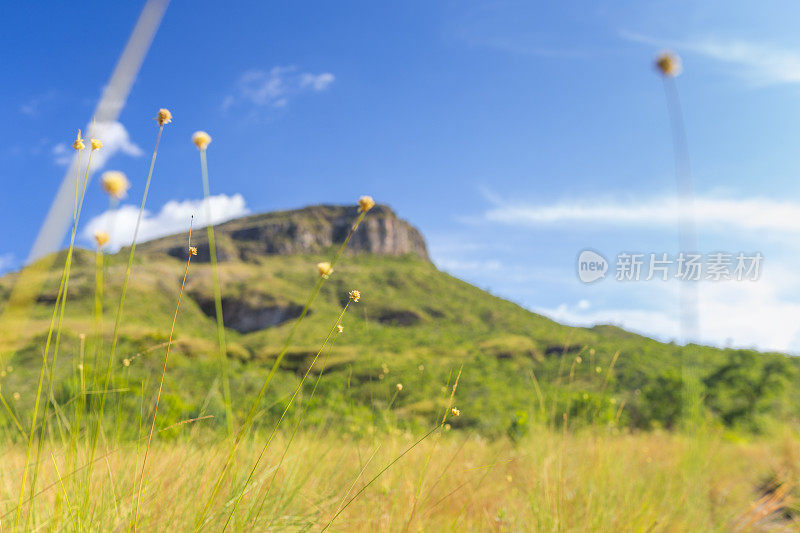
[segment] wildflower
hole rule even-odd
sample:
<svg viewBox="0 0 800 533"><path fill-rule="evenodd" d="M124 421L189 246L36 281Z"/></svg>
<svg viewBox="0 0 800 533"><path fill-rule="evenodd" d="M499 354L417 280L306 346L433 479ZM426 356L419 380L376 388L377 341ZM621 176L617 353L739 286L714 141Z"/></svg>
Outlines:
<svg viewBox="0 0 800 533"><path fill-rule="evenodd" d="M424 366L425 365L421 364L418 366L418 370L421 372L425 371L424 370Z"/></svg>
<svg viewBox="0 0 800 533"><path fill-rule="evenodd" d="M91 139L91 146L92 150L96 150L102 148L103 144L101 140L95 139Z"/></svg>
<svg viewBox="0 0 800 533"><path fill-rule="evenodd" d="M123 198L130 187L130 183L124 173L117 171L107 171L102 174L101 183L103 190L109 195L117 199Z"/></svg>
<svg viewBox="0 0 800 533"><path fill-rule="evenodd" d="M594 348L590 348L589 353L590 356L594 356L596 354L596 350Z"/></svg>
<svg viewBox="0 0 800 533"><path fill-rule="evenodd" d="M201 150L205 150L212 140L210 136L207 132L203 131L196 131L192 136L192 142Z"/></svg>
<svg viewBox="0 0 800 533"><path fill-rule="evenodd" d="M20 398L21 397L19 392L14 392L13 395L13 399L15 400L19 400Z"/></svg>
<svg viewBox="0 0 800 533"><path fill-rule="evenodd" d="M363 196L358 200L358 204L361 211L365 213L374 207L375 202L371 196Z"/></svg>
<svg viewBox="0 0 800 533"><path fill-rule="evenodd" d="M103 231L98 231L94 234L94 238L98 247L98 248L102 248L109 241L110 237L108 233Z"/></svg>
<svg viewBox="0 0 800 533"><path fill-rule="evenodd" d="M4 378L5 376L6 378L7 373L4 369L3 371L0 371L0 377Z"/></svg>
<svg viewBox="0 0 800 533"><path fill-rule="evenodd" d="M451 425L448 423L444 425L444 427L445 431L449 431L451 429Z"/></svg>
<svg viewBox="0 0 800 533"><path fill-rule="evenodd" d="M396 388L398 391L402 391L403 387L402 383L398 383L396 384Z"/></svg>
<svg viewBox="0 0 800 533"><path fill-rule="evenodd" d="M461 415L461 414L460 410L454 407L451 410L452 415L457 417Z"/></svg>
<svg viewBox="0 0 800 533"><path fill-rule="evenodd" d="M601 373L602 372L602 368L599 366L598 365L595 369L597 373Z"/></svg>
<svg viewBox="0 0 800 533"><path fill-rule="evenodd" d="M672 52L666 51L659 54L656 60L656 66L662 74L668 77L675 77L680 74L682 70L682 66L680 57Z"/></svg>
<svg viewBox="0 0 800 533"><path fill-rule="evenodd" d="M130 359L125 358L124 360L123 358L123 364L125 367L129 367L131 362Z"/></svg>
<svg viewBox="0 0 800 533"><path fill-rule="evenodd" d="M509 482L509 483L513 481L513 479L511 475L507 475L506 478L507 482Z"/></svg>
<svg viewBox="0 0 800 533"><path fill-rule="evenodd" d="M384 374L388 374L389 373L389 369L387 365L384 362L382 365L382 370Z"/></svg>
<svg viewBox="0 0 800 533"><path fill-rule="evenodd" d="M575 359L575 361L577 364L581 364L582 363L582 359L581 356L577 356Z"/></svg>
<svg viewBox="0 0 800 533"><path fill-rule="evenodd" d="M340 333L344 332L343 331L343 326L339 324L339 325L336 326L337 331Z"/></svg>
<svg viewBox="0 0 800 533"><path fill-rule="evenodd" d="M197 248L192 246L189 246L189 251L190 255L195 256L197 256Z"/></svg>
<svg viewBox="0 0 800 533"><path fill-rule="evenodd" d="M361 296L360 291L356 290L351 290L349 293L349 298L354 302L359 302Z"/></svg>
<svg viewBox="0 0 800 533"><path fill-rule="evenodd" d="M322 278L327 279L333 272L333 268L329 262L321 262L317 264L317 269L319 274Z"/></svg>
<svg viewBox="0 0 800 533"><path fill-rule="evenodd" d="M171 122L172 120L172 115L169 110L164 108L160 108L157 115L155 119L158 123L158 124L162 126Z"/></svg>
<svg viewBox="0 0 800 533"><path fill-rule="evenodd" d="M78 364L77 367L79 371L83 371L83 364Z"/></svg>
<svg viewBox="0 0 800 533"><path fill-rule="evenodd" d="M72 146L75 150L79 151L84 149L85 145L81 136L81 130L78 130L78 132L77 137Z"/></svg>

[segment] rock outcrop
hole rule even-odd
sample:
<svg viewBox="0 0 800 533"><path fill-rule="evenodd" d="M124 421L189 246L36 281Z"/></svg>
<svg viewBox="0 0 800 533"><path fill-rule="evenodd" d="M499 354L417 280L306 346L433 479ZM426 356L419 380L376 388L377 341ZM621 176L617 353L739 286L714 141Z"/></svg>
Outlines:
<svg viewBox="0 0 800 533"><path fill-rule="evenodd" d="M318 205L296 210L275 212L253 215L229 221L214 227L219 261L236 260L251 261L266 255L311 254L323 252L340 243L345 239L353 222L358 215L358 208L354 206ZM371 210L348 244L348 253L369 253L385 255L398 255L413 254L429 260L425 241L420 232L406 221L401 219L387 206L379 205ZM186 258L188 235L180 233L142 244L142 248L152 251L163 252L176 257ZM207 262L210 256L205 231L195 230L192 243L198 250L196 261Z"/></svg>

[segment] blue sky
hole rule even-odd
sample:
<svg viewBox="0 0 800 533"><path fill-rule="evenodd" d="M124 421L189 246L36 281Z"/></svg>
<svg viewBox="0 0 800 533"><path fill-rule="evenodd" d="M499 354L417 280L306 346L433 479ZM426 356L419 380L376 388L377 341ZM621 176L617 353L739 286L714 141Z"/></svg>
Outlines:
<svg viewBox="0 0 800 533"><path fill-rule="evenodd" d="M201 198L197 153L189 138L199 128L213 136L209 159L215 212L221 217L321 203L348 203L368 193L419 227L428 239L434 261L445 270L539 312L573 324L615 323L665 340L678 337L678 282L617 282L612 277L587 286L576 278L576 256L589 247L612 259L621 251L677 252L674 163L663 85L651 65L656 52L669 47L682 55L685 72L676 80L684 112L696 192L700 251L760 251L765 257L760 281L700 283L700 342L800 352L800 285L796 274L800 223L800 157L796 148L800 118L800 38L793 23L798 6L786 1L756 8L745 2L324 2L228 2L173 0L109 138L105 169L123 170L134 184L124 205L139 203L155 134L153 118L158 107L168 107L176 117L164 134L151 193L145 235L180 227ZM6 74L0 105L7 126L0 131L0 166L4 188L0 221L5 230L0 248L0 269L15 269L25 260L66 170L76 129L87 124L145 2L86 2L5 3L0 9L0 55ZM89 188L81 240L86 245L108 206L95 181ZM127 218L121 215L116 232L123 236Z"/></svg>

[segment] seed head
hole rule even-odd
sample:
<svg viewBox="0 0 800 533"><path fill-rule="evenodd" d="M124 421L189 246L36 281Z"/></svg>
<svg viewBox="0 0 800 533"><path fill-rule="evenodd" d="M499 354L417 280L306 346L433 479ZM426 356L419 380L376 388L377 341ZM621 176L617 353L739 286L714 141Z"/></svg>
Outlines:
<svg viewBox="0 0 800 533"><path fill-rule="evenodd" d="M212 140L210 136L207 132L203 131L196 131L192 136L192 142L201 150L205 150Z"/></svg>
<svg viewBox="0 0 800 533"><path fill-rule="evenodd" d="M95 240L98 248L102 248L106 245L110 238L108 233L103 231L97 231L94 235Z"/></svg>
<svg viewBox="0 0 800 533"><path fill-rule="evenodd" d="M452 415L457 417L461 415L461 414L460 410L454 407L451 410Z"/></svg>
<svg viewBox="0 0 800 533"><path fill-rule="evenodd" d="M363 196L358 200L358 204L361 211L365 213L374 207L375 202L371 196Z"/></svg>
<svg viewBox="0 0 800 533"><path fill-rule="evenodd" d="M352 301L356 303L359 302L361 296L360 291L356 290L351 290L349 293L349 297Z"/></svg>
<svg viewBox="0 0 800 533"><path fill-rule="evenodd" d="M169 124L172 120L172 115L170 111L165 108L160 108L157 115L155 119L159 125L164 126L162 125Z"/></svg>
<svg viewBox="0 0 800 533"><path fill-rule="evenodd" d="M192 246L189 246L189 252L191 256L197 256L197 248Z"/></svg>
<svg viewBox="0 0 800 533"><path fill-rule="evenodd" d="M343 331L343 326L340 324L336 326L337 332L342 333Z"/></svg>
<svg viewBox="0 0 800 533"><path fill-rule="evenodd" d="M665 51L658 55L655 63L660 72L665 76L670 77L676 77L682 72L682 64L679 56L670 51Z"/></svg>
<svg viewBox="0 0 800 533"><path fill-rule="evenodd" d="M83 140L81 136L81 130L78 130L77 137L72 146L75 150L79 151L84 149L85 145Z"/></svg>
<svg viewBox="0 0 800 533"><path fill-rule="evenodd" d="M333 269L330 262L321 262L317 264L317 269L319 274L322 278L326 279L333 273Z"/></svg>
<svg viewBox="0 0 800 533"><path fill-rule="evenodd" d="M123 358L123 364L125 367L129 367L131 362L130 359L125 358L124 360Z"/></svg>
<svg viewBox="0 0 800 533"><path fill-rule="evenodd" d="M101 181L101 185L104 191L109 195L117 199L123 198L130 187L130 183L124 173L117 171L107 171L102 174Z"/></svg>
<svg viewBox="0 0 800 533"><path fill-rule="evenodd" d="M402 391L403 387L402 383L397 383L396 386L397 391Z"/></svg>
<svg viewBox="0 0 800 533"><path fill-rule="evenodd" d="M92 150L96 150L102 148L103 144L101 140L97 139L91 139L91 146Z"/></svg>

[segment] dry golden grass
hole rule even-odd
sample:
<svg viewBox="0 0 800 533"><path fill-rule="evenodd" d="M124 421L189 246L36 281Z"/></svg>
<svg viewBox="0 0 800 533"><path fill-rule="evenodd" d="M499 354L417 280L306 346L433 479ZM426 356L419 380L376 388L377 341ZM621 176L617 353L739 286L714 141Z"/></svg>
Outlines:
<svg viewBox="0 0 800 533"><path fill-rule="evenodd" d="M596 431L564 434L543 429L516 446L504 440L493 442L448 432L433 434L396 463L365 490L335 519L329 531L726 531L738 528L748 531L796 530L800 525L781 515L793 504L800 439L792 435L741 443L717 435L685 435L661 433L617 435ZM271 530L322 530L341 507L383 468L414 443L415 436L401 434L354 441L331 434L312 434L308 429L298 434L289 447L286 434L278 438L261 464L228 529L234 531ZM69 476L70 468L56 449L55 462L63 479L59 482L49 449L43 455L39 487L51 487L37 497L35 527L47 530L124 530L130 528L136 500L136 485L143 448L128 444L104 458L102 449L89 486L81 474ZM199 444L187 425L184 442L155 442L150 453L150 480L144 495L139 523L141 531L191 531L199 504L207 498L226 455L225 443ZM260 437L244 444L205 530L219 531L264 440ZM0 512L5 526L13 515L25 448L4 448L0 465ZM775 478L785 482L782 489L765 492L765 485ZM412 522L408 522L422 471L424 476ZM289 450L278 468L283 451Z"/></svg>

